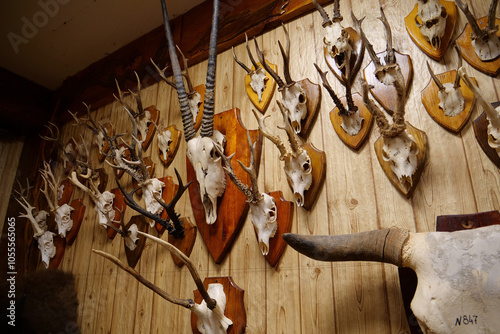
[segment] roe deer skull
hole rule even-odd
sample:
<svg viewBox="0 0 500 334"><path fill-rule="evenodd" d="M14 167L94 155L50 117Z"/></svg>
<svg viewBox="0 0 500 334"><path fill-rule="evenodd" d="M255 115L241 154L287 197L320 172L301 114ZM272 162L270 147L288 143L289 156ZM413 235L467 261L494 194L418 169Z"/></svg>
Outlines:
<svg viewBox="0 0 500 334"><path fill-rule="evenodd" d="M415 19L416 25L420 28L420 32L424 37L432 46L436 50L441 47L441 40L445 32L446 25L446 21L448 14L445 7L440 4L438 0L417 0L418 8L418 13Z"/></svg>
<svg viewBox="0 0 500 334"><path fill-rule="evenodd" d="M48 231L46 231L39 237L37 241L38 243L38 247L41 253L42 260L43 264L44 262L45 268L48 268L51 257L52 259L55 255L57 250L53 242L53 238L55 235L55 233Z"/></svg>

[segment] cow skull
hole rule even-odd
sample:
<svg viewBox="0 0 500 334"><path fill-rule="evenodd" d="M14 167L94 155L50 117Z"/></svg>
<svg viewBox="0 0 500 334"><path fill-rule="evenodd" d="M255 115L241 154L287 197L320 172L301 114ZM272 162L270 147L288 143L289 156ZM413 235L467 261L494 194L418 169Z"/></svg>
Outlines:
<svg viewBox="0 0 500 334"><path fill-rule="evenodd" d="M440 4L438 0L417 0L418 9L418 13L415 19L416 24L420 29L421 33L427 41L431 44L434 49L438 50L441 46L441 39L445 32L446 25L446 21L448 14L445 7Z"/></svg>
<svg viewBox="0 0 500 334"><path fill-rule="evenodd" d="M71 218L71 212L75 209L67 204L63 204L63 205L57 208L54 213L55 215L55 220L57 224L58 228L58 232L61 237L66 237L67 230L68 231L70 231L73 225L73 221Z"/></svg>
<svg viewBox="0 0 500 334"><path fill-rule="evenodd" d="M55 235L55 233L49 231L45 231L40 237L37 242L38 242L38 247L41 253L42 260L43 264L44 262L45 268L48 268L51 257L52 259L55 255L57 250L53 242L53 238Z"/></svg>

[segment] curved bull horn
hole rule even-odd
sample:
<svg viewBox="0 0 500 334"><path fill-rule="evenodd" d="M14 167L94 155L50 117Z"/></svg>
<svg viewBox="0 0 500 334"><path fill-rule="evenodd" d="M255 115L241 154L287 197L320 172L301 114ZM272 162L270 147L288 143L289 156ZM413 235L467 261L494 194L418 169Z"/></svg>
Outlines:
<svg viewBox="0 0 500 334"><path fill-rule="evenodd" d="M283 238L292 248L305 255L316 260L323 261L373 261L393 264L398 266L402 266L402 249L409 235L409 231L398 228L389 228L391 229L376 230L354 234L330 236L308 236L289 233L283 234Z"/></svg>

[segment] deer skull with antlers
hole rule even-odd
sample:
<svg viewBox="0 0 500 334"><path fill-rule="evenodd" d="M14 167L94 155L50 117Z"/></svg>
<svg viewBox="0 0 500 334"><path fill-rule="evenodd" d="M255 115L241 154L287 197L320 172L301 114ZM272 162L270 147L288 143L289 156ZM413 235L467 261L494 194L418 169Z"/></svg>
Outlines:
<svg viewBox="0 0 500 334"><path fill-rule="evenodd" d="M448 14L445 7L440 4L438 0L417 0L418 8L418 13L415 19L416 24L424 38L431 44L433 48L437 50L441 47L441 40L445 32L446 26L446 21Z"/></svg>
<svg viewBox="0 0 500 334"><path fill-rule="evenodd" d="M163 130L163 126L160 120L160 124L158 127L155 122L154 124L156 128L158 147L163 157L163 160L166 161L167 159L167 155L169 151L171 142L172 135L171 131L167 129Z"/></svg>
<svg viewBox="0 0 500 334"><path fill-rule="evenodd" d="M247 130L247 137L251 153L250 167L246 167L242 162L237 160L241 167L250 177L251 183L251 188L243 184L235 174L231 164L231 160L234 154L228 157L220 153L224 161L224 170L235 185L246 196L246 200L250 207L250 218L256 231L261 252L265 257L269 252L269 241L275 234L277 230L277 208L274 198L266 193L259 192L257 181L257 175L255 163L255 144L252 143L249 132Z"/></svg>
<svg viewBox="0 0 500 334"><path fill-rule="evenodd" d="M469 23L472 30L472 44L478 57L483 61L490 61L496 59L500 54L500 41L497 35L498 27L499 26L495 25L496 21L495 17L498 0L492 0L492 2L489 9L488 22L487 26L482 29L479 26L476 20L470 11L467 4L464 3L460 0L455 0L458 6L465 15Z"/></svg>
<svg viewBox="0 0 500 334"><path fill-rule="evenodd" d="M190 111L188 94L186 91L168 19L168 15L166 7L162 0L162 7L167 43L178 96L180 105L187 149L187 156L195 171L207 224L213 224L217 219L217 207L218 197L222 196L225 190L226 181L221 162L221 158L218 152L224 148L226 140L225 136L214 128L213 122L214 116L215 78L217 51L217 44L218 22L219 4L217 0L214 4L214 9L210 39L207 73L205 97L200 135L196 136L193 119Z"/></svg>

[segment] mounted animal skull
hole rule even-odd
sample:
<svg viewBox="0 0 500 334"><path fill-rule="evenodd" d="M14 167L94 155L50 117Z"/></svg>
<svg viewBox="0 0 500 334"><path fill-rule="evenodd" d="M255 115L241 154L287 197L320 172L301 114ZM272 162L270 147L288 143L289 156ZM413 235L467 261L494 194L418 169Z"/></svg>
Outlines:
<svg viewBox="0 0 500 334"><path fill-rule="evenodd" d="M24 214L20 213L19 216L21 218L27 218L31 224L34 234L33 236L36 240L46 232L48 227L46 221L46 220L49 215L48 211L42 210L38 211L33 215L35 208L29 203L28 199L29 191L31 188L28 180L26 180L28 186L25 188L17 181L19 188L14 190L16 195L15 198L17 202L21 205L25 212Z"/></svg>
<svg viewBox="0 0 500 334"><path fill-rule="evenodd" d="M460 76L457 71L456 79L454 83L441 83L435 75L427 61L427 67L433 80L439 88L438 97L440 101L439 106L444 112L444 115L451 117L456 116L464 110L465 102L463 95L460 89ZM459 57L458 68L462 67L462 58L461 53L458 47L455 47L458 53Z"/></svg>
<svg viewBox="0 0 500 334"><path fill-rule="evenodd" d="M403 76L400 71L395 71L396 76L393 84L397 93L397 102L396 109L393 115L393 122L390 126L383 111L369 99L368 94L369 87L367 83L363 81L362 88L363 101L369 111L374 116L383 138L383 159L390 162L391 169L398 178L399 182L407 188L411 187L413 183L412 177L416 170L417 166L417 155L419 152L416 142L412 135L407 132L404 118L405 110L405 104Z"/></svg>
<svg viewBox="0 0 500 334"><path fill-rule="evenodd" d="M242 162L237 160L241 167L250 177L251 183L251 188L245 185L237 178L231 165L231 160L234 154L228 157L222 154L224 162L224 169L231 180L242 193L246 196L246 200L250 207L250 218L257 233L258 240L261 251L265 257L269 251L269 239L274 237L278 227L277 222L277 208L274 198L266 193L259 192L257 181L257 175L255 163L255 143L252 144L249 132L247 130L247 137L251 153L251 159L249 167L244 166Z"/></svg>
<svg viewBox="0 0 500 334"><path fill-rule="evenodd" d="M278 85L278 91L281 92L282 96L281 104L286 112L286 117L288 118L295 133L298 134L302 131L302 126L301 122L307 117L307 96L305 91L301 85L291 79L290 72L290 66L289 62L290 58L290 41L288 32L283 24L282 26L286 36L287 42L286 53L279 41L278 42L283 59L284 65L284 74L286 85L281 79L277 73L272 70L270 66L266 63L263 52L259 48L256 39L254 39L258 57L260 62L264 68L274 79Z"/></svg>
<svg viewBox="0 0 500 334"><path fill-rule="evenodd" d="M483 94L480 89L479 89L465 72L463 68L459 68L458 73L463 79L466 84L473 93L476 98L481 105L485 112L489 123L487 129L488 139L488 143L491 148L495 149L498 155L500 156L500 107L494 108L491 104L486 101Z"/></svg>
<svg viewBox="0 0 500 334"><path fill-rule="evenodd" d="M296 134L292 128L291 124L286 116L286 112L281 102L277 101L279 107L282 114L285 125L285 129L287 133L291 150L287 150L284 144L280 138L272 135L265 126L265 120L268 116L259 117L253 108L252 110L257 120L259 128L263 135L276 145L280 152L280 160L284 161L284 169L287 179L291 186L294 193L295 203L300 207L304 205L304 194L310 187L313 181L311 160L307 151L300 146L297 140Z"/></svg>
<svg viewBox="0 0 500 334"><path fill-rule="evenodd" d="M445 32L446 26L446 21L448 14L445 7L439 3L439 0L417 0L418 8L418 13L415 19L416 24L424 38L431 44L434 49L438 50L441 46L441 40Z"/></svg>
<svg viewBox="0 0 500 334"><path fill-rule="evenodd" d="M233 322L224 315L226 303L226 298L221 284L208 284L208 291L204 287L196 268L187 256L171 244L163 240L138 230L138 234L151 240L166 248L184 262L203 298L202 304L197 304L191 299L180 299L172 296L155 285L137 272L132 268L124 264L117 258L107 253L95 249L92 251L108 259L130 274L140 282L155 292L162 298L174 304L187 308L198 316L197 328L201 333L214 334L223 334L227 332L227 329Z"/></svg>
<svg viewBox="0 0 500 334"><path fill-rule="evenodd" d="M245 65L245 64L238 60L234 51L234 47L232 48L234 60L247 72L251 79L250 86L254 92L258 95L259 102L262 102L262 95L265 89L268 78L266 75L266 72L262 66L258 65L255 61L249 48L248 41L248 37L245 32L246 44L246 49L252 64L253 64L254 70L252 70Z"/></svg>
<svg viewBox="0 0 500 334"><path fill-rule="evenodd" d="M53 242L53 238L55 235L55 233L48 231L46 231L41 235L37 241L38 243L38 247L41 253L42 260L43 264L44 262L45 268L48 268L50 261L50 259L54 257L56 254L57 249L56 248Z"/></svg>
<svg viewBox="0 0 500 334"><path fill-rule="evenodd" d="M417 273L418 283L411 307L424 333L495 333L500 327L499 309L500 291L499 275L500 271L500 226L494 225L476 229L453 232L440 232L414 233L398 228L371 231L348 235L330 236L304 236L292 234L283 234L284 240L297 251L311 258L322 261L374 261L393 264L402 267L412 268ZM458 319L464 312L477 316L477 321L471 326L457 326Z"/></svg>
<svg viewBox="0 0 500 334"><path fill-rule="evenodd" d="M163 130L163 128L161 121L159 127L154 123L155 126L157 131L156 130L157 135L158 147L161 153L162 153L163 159L165 162L167 159L167 155L169 151L172 140L171 141L172 134L169 129Z"/></svg>
<svg viewBox="0 0 500 334"><path fill-rule="evenodd" d="M323 41L328 50L328 52L332 58L334 58L338 68L341 70L350 67L346 64L349 64L351 55L353 48L350 42L350 33L340 24L343 19L340 13L339 4L339 0L335 0L334 3L333 18L331 20L323 8L318 4L317 0L312 0L313 3L323 19L322 25L326 32Z"/></svg>
<svg viewBox="0 0 500 334"><path fill-rule="evenodd" d="M482 29L478 25L476 20L470 11L467 4L464 3L460 0L455 0L458 6L466 16L472 30L472 44L478 57L483 61L490 61L496 59L500 54L500 41L497 35L498 28L495 17L498 0L492 0L492 2L489 9L488 22L487 26Z"/></svg>
<svg viewBox="0 0 500 334"><path fill-rule="evenodd" d="M99 154L104 154L105 138L104 133L105 129L101 130L100 126L96 122L96 121L92 119L91 114L91 108L88 104L83 103L86 109L87 114L87 118L80 118L77 116L77 112L73 113L68 110L70 114L76 122L74 125L82 125L91 130L94 135L94 144L97 146Z"/></svg>
<svg viewBox="0 0 500 334"><path fill-rule="evenodd" d="M205 212L206 224L212 224L217 221L217 207L218 197L222 196L225 190L226 181L224 172L221 163L221 158L218 152L223 150L226 140L225 136L213 128L216 60L217 56L217 40L219 5L217 0L214 9L210 39L204 107L200 135L196 136L193 119L189 108L188 95L186 91L176 52L165 6L162 7L166 37L178 96L180 105L187 149L187 156L195 171L201 198Z"/></svg>

